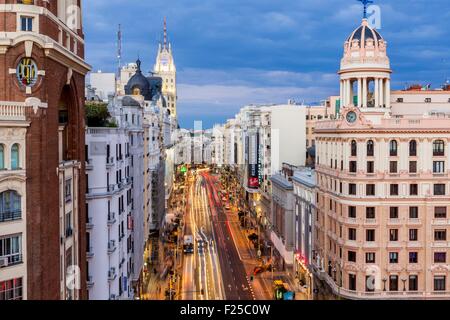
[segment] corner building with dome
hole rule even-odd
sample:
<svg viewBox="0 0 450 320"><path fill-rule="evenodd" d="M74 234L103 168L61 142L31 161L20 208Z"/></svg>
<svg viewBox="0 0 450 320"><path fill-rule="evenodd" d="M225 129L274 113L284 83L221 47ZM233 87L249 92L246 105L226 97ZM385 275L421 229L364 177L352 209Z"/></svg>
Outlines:
<svg viewBox="0 0 450 320"><path fill-rule="evenodd" d="M428 87L415 86L399 91L391 91L391 69L386 40L363 19L362 24L345 40L344 53L339 70L340 82L340 98L337 103L337 118L317 122L315 130L316 140L316 166L317 180L316 193L317 215L315 219L313 264L318 286L329 289L335 296L350 299L450 299L450 216L450 144L450 85L445 85L439 89L432 90Z"/></svg>

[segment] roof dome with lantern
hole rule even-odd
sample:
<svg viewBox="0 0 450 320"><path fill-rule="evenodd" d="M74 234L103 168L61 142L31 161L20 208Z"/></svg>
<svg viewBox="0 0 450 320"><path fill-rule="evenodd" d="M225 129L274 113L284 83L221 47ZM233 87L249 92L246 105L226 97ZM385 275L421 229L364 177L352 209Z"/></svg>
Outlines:
<svg viewBox="0 0 450 320"><path fill-rule="evenodd" d="M368 68L373 69L390 69L390 63L389 58L387 55L387 43L378 31L369 24L367 17L368 4L373 3L372 1L366 0L357 0L362 2L364 6L364 13L361 25L354 30L346 40L344 44L344 54L341 63L341 72L350 69L364 69Z"/></svg>

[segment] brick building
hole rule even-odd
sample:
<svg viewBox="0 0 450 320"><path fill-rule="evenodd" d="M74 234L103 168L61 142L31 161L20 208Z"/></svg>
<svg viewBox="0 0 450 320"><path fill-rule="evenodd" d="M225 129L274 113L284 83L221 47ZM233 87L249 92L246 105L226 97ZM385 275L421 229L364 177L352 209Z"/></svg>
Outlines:
<svg viewBox="0 0 450 320"><path fill-rule="evenodd" d="M85 190L85 165L84 78L90 67L84 62L84 40L81 21L81 0L0 0L0 44L0 300L19 299L82 299L86 297Z"/></svg>

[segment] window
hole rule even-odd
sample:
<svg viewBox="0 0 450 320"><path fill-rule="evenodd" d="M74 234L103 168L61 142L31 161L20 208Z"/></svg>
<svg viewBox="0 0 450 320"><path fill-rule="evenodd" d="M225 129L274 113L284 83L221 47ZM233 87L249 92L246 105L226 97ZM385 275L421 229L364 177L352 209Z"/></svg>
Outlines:
<svg viewBox="0 0 450 320"><path fill-rule="evenodd" d="M18 144L14 144L11 149L11 169L14 170L18 170L20 165L19 162L19 146Z"/></svg>
<svg viewBox="0 0 450 320"><path fill-rule="evenodd" d="M73 235L72 220L72 212L67 212L69 213L65 214L65 233L66 237L69 237Z"/></svg>
<svg viewBox="0 0 450 320"><path fill-rule="evenodd" d="M356 195L356 184L351 184L350 182L349 187L349 195Z"/></svg>
<svg viewBox="0 0 450 320"><path fill-rule="evenodd" d="M21 198L16 191L9 190L4 192L0 194L0 222L16 220L21 219Z"/></svg>
<svg viewBox="0 0 450 320"><path fill-rule="evenodd" d="M398 263L398 252L390 252L389 255L389 263L394 264Z"/></svg>
<svg viewBox="0 0 450 320"><path fill-rule="evenodd" d="M430 98L425 98L425 103L431 103L432 101L432 99Z"/></svg>
<svg viewBox="0 0 450 320"><path fill-rule="evenodd" d="M20 19L21 21L21 31L33 31L33 18L31 17L22 16Z"/></svg>
<svg viewBox="0 0 450 320"><path fill-rule="evenodd" d="M352 228L349 228L348 231L348 239L353 241L356 240L356 229Z"/></svg>
<svg viewBox="0 0 450 320"><path fill-rule="evenodd" d="M409 291L417 291L418 289L418 276L416 275L410 275L409 278L409 282L408 287Z"/></svg>
<svg viewBox="0 0 450 320"><path fill-rule="evenodd" d="M376 217L375 211L375 207L367 207L366 210L366 219L375 219Z"/></svg>
<svg viewBox="0 0 450 320"><path fill-rule="evenodd" d="M412 241L418 241L418 229L410 229L409 232L409 240Z"/></svg>
<svg viewBox="0 0 450 320"><path fill-rule="evenodd" d="M389 232L389 240L394 242L397 241L398 241L398 229L390 229Z"/></svg>
<svg viewBox="0 0 450 320"><path fill-rule="evenodd" d="M445 173L445 161L433 161L433 173Z"/></svg>
<svg viewBox="0 0 450 320"><path fill-rule="evenodd" d="M390 151L390 156L397 156L398 152L398 145L397 141L393 140L391 140L389 145Z"/></svg>
<svg viewBox="0 0 450 320"><path fill-rule="evenodd" d="M22 261L21 235L13 235L15 236L0 237L0 259L6 259L8 262L8 266L16 264L23 262Z"/></svg>
<svg viewBox="0 0 450 320"><path fill-rule="evenodd" d="M397 170L397 161L390 161L390 173L395 173L399 172Z"/></svg>
<svg viewBox="0 0 450 320"><path fill-rule="evenodd" d="M396 102L399 103L403 103L404 99L402 98L397 98Z"/></svg>
<svg viewBox="0 0 450 320"><path fill-rule="evenodd" d="M433 156L444 156L445 154L445 144L443 140L437 140L433 142Z"/></svg>
<svg viewBox="0 0 450 320"><path fill-rule="evenodd" d="M349 274L349 290L356 291L356 275L354 274Z"/></svg>
<svg viewBox="0 0 450 320"><path fill-rule="evenodd" d="M417 196L418 194L418 184L410 184L410 195L413 196Z"/></svg>
<svg viewBox="0 0 450 320"><path fill-rule="evenodd" d="M446 191L445 192L446 187L445 189L445 184L435 184L434 187L434 195L445 195Z"/></svg>
<svg viewBox="0 0 450 320"><path fill-rule="evenodd" d="M393 196L398 196L399 194L398 188L398 184L391 184L390 187L390 195Z"/></svg>
<svg viewBox="0 0 450 320"><path fill-rule="evenodd" d="M368 161L367 164L367 173L374 173L374 161Z"/></svg>
<svg viewBox="0 0 450 320"><path fill-rule="evenodd" d="M445 207L435 207L434 214L435 218L439 219L446 218L447 216L446 211L447 213L447 208Z"/></svg>
<svg viewBox="0 0 450 320"><path fill-rule="evenodd" d="M376 259L376 253L374 252L367 252L366 255L366 263L375 263Z"/></svg>
<svg viewBox="0 0 450 320"><path fill-rule="evenodd" d="M375 230L373 229L369 229L367 230L366 231L366 241L372 242L375 241Z"/></svg>
<svg viewBox="0 0 450 320"><path fill-rule="evenodd" d="M65 200L66 202L70 202L72 200L72 196L71 192L72 188L72 181L73 180L69 179L65 181Z"/></svg>
<svg viewBox="0 0 450 320"><path fill-rule="evenodd" d="M446 277L444 276L435 276L434 279L434 291L445 291L446 289Z"/></svg>
<svg viewBox="0 0 450 320"><path fill-rule="evenodd" d="M418 207L409 207L409 218L412 219L418 219Z"/></svg>
<svg viewBox="0 0 450 320"><path fill-rule="evenodd" d="M413 140L409 142L409 156L417 156L417 142L414 140Z"/></svg>
<svg viewBox="0 0 450 320"><path fill-rule="evenodd" d="M0 281L0 301L5 300L22 300L22 294L23 296L22 287L22 278L17 278L5 281Z"/></svg>
<svg viewBox="0 0 450 320"><path fill-rule="evenodd" d="M357 142L354 140L352 140L351 145L351 156L355 157L356 155L357 157Z"/></svg>
<svg viewBox="0 0 450 320"><path fill-rule="evenodd" d="M4 154L4 145L2 144L0 144L0 170L1 170L5 169Z"/></svg>
<svg viewBox="0 0 450 320"><path fill-rule="evenodd" d="M399 213L399 208L397 207L390 207L390 219L398 219L399 216L398 211Z"/></svg>
<svg viewBox="0 0 450 320"><path fill-rule="evenodd" d="M412 173L417 173L417 161L410 161L409 164L409 172Z"/></svg>
<svg viewBox="0 0 450 320"><path fill-rule="evenodd" d="M446 241L446 230L435 230L434 233L434 240L437 241Z"/></svg>
<svg viewBox="0 0 450 320"><path fill-rule="evenodd" d="M349 171L352 173L356 173L357 171L357 162L355 161L350 161L349 166Z"/></svg>
<svg viewBox="0 0 450 320"><path fill-rule="evenodd" d="M446 263L446 252L435 252L434 255L434 263Z"/></svg>
<svg viewBox="0 0 450 320"><path fill-rule="evenodd" d="M356 218L356 207L354 206L349 206L348 209L348 217L351 218Z"/></svg>
<svg viewBox="0 0 450 320"><path fill-rule="evenodd" d="M409 263L418 263L418 253L416 252L409 252Z"/></svg>
<svg viewBox="0 0 450 320"><path fill-rule="evenodd" d="M375 184L367 184L366 187L366 195L369 196L375 196Z"/></svg>
<svg viewBox="0 0 450 320"><path fill-rule="evenodd" d="M367 143L367 156L369 157L374 156L374 142L371 140L370 139Z"/></svg>
<svg viewBox="0 0 450 320"><path fill-rule="evenodd" d="M392 291L398 291L398 276L396 275L391 275L389 278L389 290Z"/></svg>
<svg viewBox="0 0 450 320"><path fill-rule="evenodd" d="M348 251L348 261L351 262L356 262L356 252L352 251Z"/></svg>

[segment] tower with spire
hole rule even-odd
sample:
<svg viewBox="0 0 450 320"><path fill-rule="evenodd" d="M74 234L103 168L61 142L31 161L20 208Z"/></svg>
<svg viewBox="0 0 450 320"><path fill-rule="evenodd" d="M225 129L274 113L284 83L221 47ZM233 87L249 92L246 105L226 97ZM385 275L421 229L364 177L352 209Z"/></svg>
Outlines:
<svg viewBox="0 0 450 320"><path fill-rule="evenodd" d="M175 118L177 117L177 97L176 74L176 68L172 52L172 48L171 44L168 40L167 33L167 23L166 18L164 18L163 41L159 43L157 56L155 65L153 70L156 76L161 77L163 81L162 92L166 98L168 107L172 116Z"/></svg>

